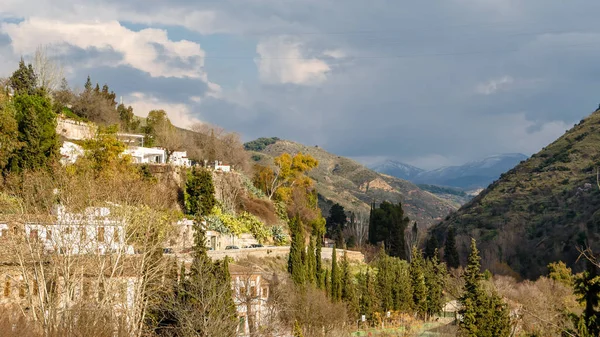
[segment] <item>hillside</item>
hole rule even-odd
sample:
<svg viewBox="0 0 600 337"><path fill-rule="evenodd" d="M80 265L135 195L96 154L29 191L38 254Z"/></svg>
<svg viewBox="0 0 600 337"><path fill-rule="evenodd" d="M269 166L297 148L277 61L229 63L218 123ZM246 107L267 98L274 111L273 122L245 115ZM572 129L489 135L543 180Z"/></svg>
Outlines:
<svg viewBox="0 0 600 337"><path fill-rule="evenodd" d="M539 152L506 173L471 201L432 229L432 234L442 241L448 228L453 225L458 233L457 243L463 264L466 259L468 241L471 236L476 238L483 257L482 265L493 272L509 273L511 269L528 278L533 278L545 272L548 262L562 260L573 267L579 254L578 247L588 245L595 249L600 248L599 234L600 230L600 192L596 183L596 170L600 163L600 112L596 111Z"/></svg>
<svg viewBox="0 0 600 337"><path fill-rule="evenodd" d="M325 216L333 203L339 203L347 209L368 214L371 201L379 202L386 200L396 202L401 201L405 210L410 218L415 220L423 227L429 227L438 222L451 211L457 209L451 203L439 198L409 182L389 176L377 173L350 159L335 155L317 147L310 147L289 141L281 140L266 146L259 152L253 152L253 158L263 163L268 163L275 157L285 152L293 154L300 152L309 154L319 161L319 166L310 172L309 176L315 180L317 189L320 196L320 206Z"/></svg>

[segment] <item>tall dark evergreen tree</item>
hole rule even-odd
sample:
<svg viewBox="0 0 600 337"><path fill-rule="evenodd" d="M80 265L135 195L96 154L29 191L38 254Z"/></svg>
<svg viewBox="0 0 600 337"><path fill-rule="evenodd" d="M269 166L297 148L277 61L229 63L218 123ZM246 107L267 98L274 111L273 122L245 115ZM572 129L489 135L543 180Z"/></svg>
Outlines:
<svg viewBox="0 0 600 337"><path fill-rule="evenodd" d="M317 261L316 262L315 247L315 238L312 236L310 236L308 248L306 254L307 259L306 264L306 272L307 282L312 285L316 285L317 279L316 265Z"/></svg>
<svg viewBox="0 0 600 337"><path fill-rule="evenodd" d="M18 126L18 140L21 145L21 147L10 160L9 168L14 171L18 171L24 169L33 169L50 167L57 163L60 148L56 131L56 114L53 112L51 104L47 98L39 96L33 96L25 94L15 96L12 101L16 113L15 115Z"/></svg>
<svg viewBox="0 0 600 337"><path fill-rule="evenodd" d="M341 299L341 281L340 277L341 277L337 259L336 246L334 245L332 253L332 257L331 280L331 296L332 300L337 301Z"/></svg>
<svg viewBox="0 0 600 337"><path fill-rule="evenodd" d="M586 262L586 270L575 279L574 285L575 293L578 297L578 301L584 306L584 310L580 317L576 317L576 323L578 330L578 334L585 337L592 336L600 336L600 309L598 308L600 299L600 277L598 273L598 267L592 262L588 260Z"/></svg>
<svg viewBox="0 0 600 337"><path fill-rule="evenodd" d="M425 269L424 262L421 251L415 246L413 246L412 253L413 255L411 259L410 266L411 285L413 290L413 299L415 312L421 317L425 317L428 311L427 304L428 304L427 297L427 289L425 277Z"/></svg>
<svg viewBox="0 0 600 337"><path fill-rule="evenodd" d="M205 169L193 168L188 174L185 190L185 201L186 211L188 214L205 216L209 214L216 203L216 200L214 194L214 187L211 172Z"/></svg>
<svg viewBox="0 0 600 337"><path fill-rule="evenodd" d="M338 246L343 246L343 237L342 232L345 227L347 222L344 207L337 203L330 208L329 215L326 220L327 236L335 240Z"/></svg>
<svg viewBox="0 0 600 337"><path fill-rule="evenodd" d="M443 305L443 292L446 282L447 272L445 264L439 261L437 249L435 249L431 258L426 261L425 280L427 291L427 306L428 316L438 314L442 311Z"/></svg>
<svg viewBox="0 0 600 337"><path fill-rule="evenodd" d="M305 254L304 237L304 233L301 222L298 216L296 216L290 220L289 225L291 236L290 252L288 259L288 270L294 283L298 285L303 285L306 281L306 267L303 260L303 254Z"/></svg>
<svg viewBox="0 0 600 337"><path fill-rule="evenodd" d="M342 261L340 265L341 281L341 300L345 302L350 313L352 317L356 317L358 313L358 299L356 296L356 292L355 285L353 281L354 278L351 272L347 255L347 251L344 251Z"/></svg>
<svg viewBox="0 0 600 337"><path fill-rule="evenodd" d="M316 243L315 252L315 258L316 262L315 267L315 272L317 288L321 289L325 289L325 280L323 268L322 263L322 236L319 231L315 231L315 237Z"/></svg>
<svg viewBox="0 0 600 337"><path fill-rule="evenodd" d="M12 75L9 79L10 86L13 90L15 95L35 95L39 93L37 83L37 78L35 74L34 70L31 64L26 65L22 57L19 63L19 67Z"/></svg>
<svg viewBox="0 0 600 337"><path fill-rule="evenodd" d="M444 252L444 258L449 268L458 268L460 264L458 252L456 246L456 232L454 227L450 227L448 231L445 243Z"/></svg>
<svg viewBox="0 0 600 337"><path fill-rule="evenodd" d="M472 337L502 337L510 335L510 321L508 309L506 305L497 294L487 295L481 284L482 275L480 269L480 256L474 239L471 240L471 252L468 258L468 262L464 277L465 282L463 295L459 298L462 308L458 312L462 315L462 319L459 324L461 335Z"/></svg>
<svg viewBox="0 0 600 337"><path fill-rule="evenodd" d="M382 202L378 208L373 207L370 214L369 233L369 242L372 244L384 243L388 255L405 259L407 259L407 252L405 242L405 231L410 221L404 214L401 204L394 204L387 202Z"/></svg>
<svg viewBox="0 0 600 337"><path fill-rule="evenodd" d="M437 254L437 250L439 247L439 243L435 235L431 235L427 241L425 249L425 254L424 254L426 259L431 259L434 257L434 253ZM437 257L438 259L439 261L439 257Z"/></svg>

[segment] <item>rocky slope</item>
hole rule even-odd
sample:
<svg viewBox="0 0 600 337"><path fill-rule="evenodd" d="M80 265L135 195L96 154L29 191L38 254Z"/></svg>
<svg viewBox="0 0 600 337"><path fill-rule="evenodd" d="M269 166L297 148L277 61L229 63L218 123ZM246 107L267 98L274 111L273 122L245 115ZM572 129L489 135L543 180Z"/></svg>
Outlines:
<svg viewBox="0 0 600 337"><path fill-rule="evenodd" d="M253 158L263 163L272 162L272 158L286 152L292 154L300 152L308 153L319 161L319 166L310 172L310 177L315 180L323 212L327 216L330 204L337 203L343 205L345 209L368 214L371 201L380 202L384 200L395 202L401 201L405 210L410 218L416 220L421 227L427 228L443 219L449 212L458 208L453 204L421 189L412 183L390 176L375 172L352 160L332 154L318 147L310 147L290 141L279 140L275 143L267 146L259 152L253 152Z"/></svg>

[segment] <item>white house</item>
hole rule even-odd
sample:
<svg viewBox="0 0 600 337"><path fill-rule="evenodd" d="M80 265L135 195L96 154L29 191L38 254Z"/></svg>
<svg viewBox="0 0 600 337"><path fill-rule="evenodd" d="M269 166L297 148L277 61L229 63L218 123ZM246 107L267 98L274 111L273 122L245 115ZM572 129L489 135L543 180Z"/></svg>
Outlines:
<svg viewBox="0 0 600 337"><path fill-rule="evenodd" d="M169 163L175 166L180 166L187 167L191 166L191 162L190 159L188 159L186 151L174 151L170 157L169 159Z"/></svg>
<svg viewBox="0 0 600 337"><path fill-rule="evenodd" d="M133 163L146 164L164 164L166 161L166 155L164 149L154 148L148 148L142 147L132 146L125 149L124 154L130 155L133 159Z"/></svg>

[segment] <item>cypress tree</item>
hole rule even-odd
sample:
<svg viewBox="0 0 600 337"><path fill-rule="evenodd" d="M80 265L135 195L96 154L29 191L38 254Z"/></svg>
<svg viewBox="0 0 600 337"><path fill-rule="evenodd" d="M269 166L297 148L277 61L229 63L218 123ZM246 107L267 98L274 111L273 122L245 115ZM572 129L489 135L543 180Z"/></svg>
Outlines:
<svg viewBox="0 0 600 337"><path fill-rule="evenodd" d="M425 280L427 291L427 307L428 315L430 316L441 313L443 306L443 290L445 286L447 273L445 265L439 261L437 249L435 249L434 252L433 257L426 262Z"/></svg>
<svg viewBox="0 0 600 337"><path fill-rule="evenodd" d="M186 213L193 215L199 215L206 216L211 212L216 202L214 194L214 187L211 172L205 169L194 168L189 172L185 189L185 197Z"/></svg>
<svg viewBox="0 0 600 337"><path fill-rule="evenodd" d="M326 268L324 271L323 275L324 283L324 288L325 292L329 297L331 294L331 282L329 269Z"/></svg>
<svg viewBox="0 0 600 337"><path fill-rule="evenodd" d="M425 258L428 259L432 259L434 256L434 254L437 254L437 250L439 245L438 241L435 235L432 235L427 241L425 249Z"/></svg>
<svg viewBox="0 0 600 337"><path fill-rule="evenodd" d="M316 285L317 277L316 265L317 261L316 262L315 247L315 238L312 236L310 236L308 249L306 253L307 259L306 264L307 274L306 272L307 278L307 282L312 285Z"/></svg>
<svg viewBox="0 0 600 337"><path fill-rule="evenodd" d="M304 236L301 222L298 216L296 216L290 220L289 226L291 234L291 238L290 251L288 259L288 271L291 275L291 277L295 284L302 285L306 283L306 270L303 259L303 254L305 257Z"/></svg>
<svg viewBox="0 0 600 337"><path fill-rule="evenodd" d="M341 298L346 304L353 317L358 313L358 300L356 296L355 290L355 286L353 280L353 276L351 273L346 251L344 251L342 261L340 266L341 272Z"/></svg>
<svg viewBox="0 0 600 337"><path fill-rule="evenodd" d="M331 297L333 301L338 301L341 297L340 271L338 269L337 256L335 243L334 245L332 255L331 281Z"/></svg>
<svg viewBox="0 0 600 337"><path fill-rule="evenodd" d="M316 263L315 268L317 288L322 289L326 288L325 287L325 280L324 273L322 265L322 242L321 237L318 232L315 238L316 241L315 256Z"/></svg>
<svg viewBox="0 0 600 337"><path fill-rule="evenodd" d="M457 268L460 264L458 252L456 246L456 237L455 239L456 233L454 227L450 227L447 236L445 244L444 253L444 258L449 268Z"/></svg>
<svg viewBox="0 0 600 337"><path fill-rule="evenodd" d="M600 336L600 313L597 309L600 301L600 277L598 274L598 267L592 262L587 259L586 270L575 279L574 286L575 293L578 297L578 301L584 306L584 310L580 317L576 318L576 324L578 327L580 334L584 336Z"/></svg>
<svg viewBox="0 0 600 337"><path fill-rule="evenodd" d="M381 247L376 264L377 270L376 278L378 291L381 301L379 306L380 306L381 311L386 312L392 309L394 297L393 293L395 281L394 278L395 277L393 265L393 258L389 257L385 252L385 248Z"/></svg>
<svg viewBox="0 0 600 337"><path fill-rule="evenodd" d="M411 284L413 291L413 299L415 312L421 317L425 317L427 312L427 289L425 281L424 268L424 261L420 250L415 246L413 246L413 254L410 265Z"/></svg>

